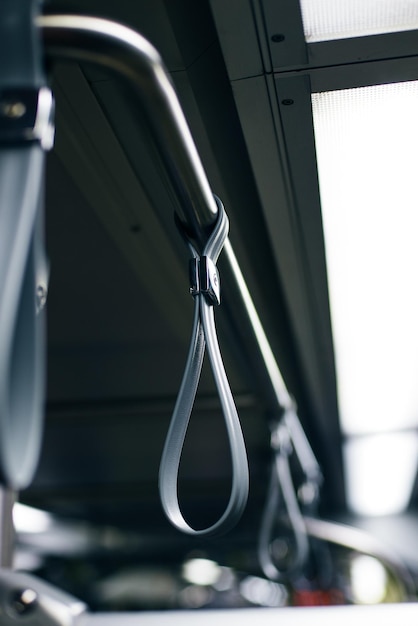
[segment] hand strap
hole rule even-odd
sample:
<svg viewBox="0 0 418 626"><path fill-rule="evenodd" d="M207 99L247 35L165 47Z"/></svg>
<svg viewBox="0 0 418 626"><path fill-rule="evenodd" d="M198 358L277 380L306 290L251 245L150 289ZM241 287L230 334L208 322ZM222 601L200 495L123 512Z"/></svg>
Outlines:
<svg viewBox="0 0 418 626"><path fill-rule="evenodd" d="M40 449L43 414L44 379L44 321L40 311L46 295L45 266L42 233L42 216L44 149L52 147L52 95L45 85L35 13L39 3L32 0L1 0L0 5L0 295L0 482L11 489L22 489L30 483L36 468Z"/></svg>
<svg viewBox="0 0 418 626"><path fill-rule="evenodd" d="M266 502L261 521L258 546L259 563L265 575L275 581L289 580L301 574L309 558L310 548L307 530L301 506L312 514L316 508L322 476L319 466L302 428L294 406L290 406L284 412L279 422L272 427L271 446L273 453L270 480ZM276 524L281 521L287 523L294 539L294 547L289 556L285 567L281 568L276 564L271 552L271 548ZM293 482L290 459L294 455L304 475L304 481L297 493Z"/></svg>
<svg viewBox="0 0 418 626"><path fill-rule="evenodd" d="M309 543L305 525L298 501L291 474L289 459L291 450L286 431L282 430L280 438L273 446L275 450L266 504L263 513L260 530L258 552L260 565L265 575L272 580L279 581L287 580L301 573L309 555ZM274 538L274 528L276 523L280 518L280 511L285 509L295 541L295 551L285 567L281 569L275 563L271 553L271 543Z"/></svg>
<svg viewBox="0 0 418 626"><path fill-rule="evenodd" d="M214 318L214 305L220 303L219 277L216 267L216 263L228 233L228 219L221 202L216 198L218 206L218 219L213 231L200 257L189 241L189 245L193 258L191 262L191 292L195 303L192 335L185 370L167 436L160 465L159 480L160 496L165 513L172 524L178 529L190 535L207 536L225 532L235 525L241 516L247 502L249 479L245 445L237 412L220 353ZM221 518L209 528L195 530L185 520L179 507L177 487L179 467L182 450L199 382L206 345L226 425L232 460L232 485L229 503Z"/></svg>

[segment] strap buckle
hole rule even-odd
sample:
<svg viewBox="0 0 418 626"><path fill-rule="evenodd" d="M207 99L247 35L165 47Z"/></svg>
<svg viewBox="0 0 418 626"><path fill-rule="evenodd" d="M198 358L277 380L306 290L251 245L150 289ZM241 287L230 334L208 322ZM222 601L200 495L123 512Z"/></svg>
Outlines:
<svg viewBox="0 0 418 626"><path fill-rule="evenodd" d="M38 141L44 150L49 150L53 147L54 137L54 100L51 90L44 86L40 88L12 88L0 90L0 143L21 143Z"/></svg>
<svg viewBox="0 0 418 626"><path fill-rule="evenodd" d="M207 256L201 256L190 260L189 270L190 278L190 292L193 297L203 294L210 305L220 305L220 284L219 273L214 262Z"/></svg>

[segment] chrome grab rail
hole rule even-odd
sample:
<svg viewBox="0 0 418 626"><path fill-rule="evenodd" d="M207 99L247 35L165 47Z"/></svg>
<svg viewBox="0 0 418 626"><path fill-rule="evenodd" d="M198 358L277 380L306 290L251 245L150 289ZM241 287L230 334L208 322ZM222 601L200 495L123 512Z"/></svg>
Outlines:
<svg viewBox="0 0 418 626"><path fill-rule="evenodd" d="M104 19L72 15L45 15L37 17L37 23L42 33L47 54L55 58L94 62L115 71L130 84L145 115L157 146L160 150L170 179L177 193L179 218L188 232L197 241L199 253L207 241L208 235L217 218L217 207L202 164L170 78L158 53L149 42L137 33L126 27ZM224 254L235 280L245 310L252 328L265 369L279 407L284 410L292 408L294 403L287 389L232 247L228 238L224 247Z"/></svg>

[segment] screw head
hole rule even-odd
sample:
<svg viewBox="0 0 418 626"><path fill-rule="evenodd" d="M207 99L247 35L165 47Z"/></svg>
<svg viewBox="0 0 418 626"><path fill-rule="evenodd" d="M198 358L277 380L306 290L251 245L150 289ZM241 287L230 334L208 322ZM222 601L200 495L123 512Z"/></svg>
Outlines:
<svg viewBox="0 0 418 626"><path fill-rule="evenodd" d="M36 308L37 312L39 312L45 307L47 299L47 290L45 286L43 285L38 285L36 291Z"/></svg>
<svg viewBox="0 0 418 626"><path fill-rule="evenodd" d="M38 598L38 594L33 589L27 588L22 590L18 590L13 593L10 600L10 604L15 613L21 616L26 615L35 608Z"/></svg>
<svg viewBox="0 0 418 626"><path fill-rule="evenodd" d="M281 101L283 105L288 106L292 105L294 104L294 100L289 98L288 99L284 99Z"/></svg>
<svg viewBox="0 0 418 626"><path fill-rule="evenodd" d="M284 41L286 36L280 33L276 33L271 36L271 41L275 43L279 43Z"/></svg>

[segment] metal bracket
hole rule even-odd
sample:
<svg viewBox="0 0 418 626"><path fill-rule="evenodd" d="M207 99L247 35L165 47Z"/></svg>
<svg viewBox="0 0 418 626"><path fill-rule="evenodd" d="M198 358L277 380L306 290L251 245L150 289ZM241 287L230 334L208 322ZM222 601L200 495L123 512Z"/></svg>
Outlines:
<svg viewBox="0 0 418 626"><path fill-rule="evenodd" d="M79 600L43 581L29 575L6 569L0 569L0 622L2 626L15 626L19 621L28 626L75 626L79 616L83 614L87 608L85 604Z"/></svg>
<svg viewBox="0 0 418 626"><path fill-rule="evenodd" d="M219 274L215 264L208 256L202 256L197 258L191 259L189 268L190 278L190 292L193 297L202 294L204 295L208 303L212 305L220 305L220 283Z"/></svg>
<svg viewBox="0 0 418 626"><path fill-rule="evenodd" d="M53 147L54 137L54 100L51 90L45 86L39 89L33 88L23 88L3 89L0 93L0 143L14 143L39 141L44 150L49 150Z"/></svg>

